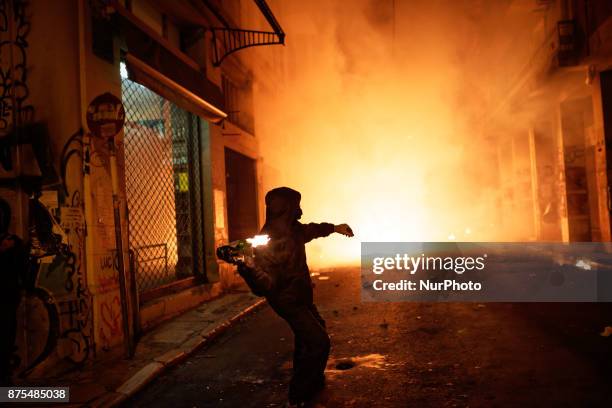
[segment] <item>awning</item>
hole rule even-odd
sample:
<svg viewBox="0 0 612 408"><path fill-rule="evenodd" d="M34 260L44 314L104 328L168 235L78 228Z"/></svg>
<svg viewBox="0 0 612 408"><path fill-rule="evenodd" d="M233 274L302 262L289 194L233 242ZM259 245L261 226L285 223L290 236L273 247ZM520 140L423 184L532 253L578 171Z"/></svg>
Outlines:
<svg viewBox="0 0 612 408"><path fill-rule="evenodd" d="M129 78L134 81L139 83L166 99L170 100L180 107L208 120L216 123L226 118L227 114L221 110L171 79L162 74L131 54L127 54L125 58Z"/></svg>
<svg viewBox="0 0 612 408"><path fill-rule="evenodd" d="M152 31L144 24L121 6L115 6L118 13L124 58L130 79L143 85L186 110L213 122L219 122L228 116L224 111L223 95L219 87L208 79L202 69L186 56L163 44L165 40Z"/></svg>

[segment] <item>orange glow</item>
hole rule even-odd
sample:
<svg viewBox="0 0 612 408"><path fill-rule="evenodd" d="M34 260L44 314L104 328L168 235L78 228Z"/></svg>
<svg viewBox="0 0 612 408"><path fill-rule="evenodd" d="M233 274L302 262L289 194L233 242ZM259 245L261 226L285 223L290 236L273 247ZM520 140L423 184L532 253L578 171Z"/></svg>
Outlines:
<svg viewBox="0 0 612 408"><path fill-rule="evenodd" d="M255 236L251 238L247 238L246 240L252 247L256 247L260 246L267 245L270 239L268 235L255 235Z"/></svg>
<svg viewBox="0 0 612 408"><path fill-rule="evenodd" d="M273 92L256 86L255 102L256 116L265 119L257 122L257 132L261 137L264 189L285 185L302 192L303 222L349 223L356 235L351 239L337 235L308 244L309 263L316 267L358 263L361 241L462 241L511 240L517 237L500 227L500 201L504 198L497 182L497 144L484 136L479 126L495 87L491 85L490 68L486 55L480 60L462 59L464 51L473 47L475 38L483 38L476 21L460 3L418 1L378 2L357 0L348 7L341 1L288 3L281 16L288 35L286 46L279 51L284 69ZM521 224L521 218L513 214L516 225ZM270 75L265 70L257 75Z"/></svg>

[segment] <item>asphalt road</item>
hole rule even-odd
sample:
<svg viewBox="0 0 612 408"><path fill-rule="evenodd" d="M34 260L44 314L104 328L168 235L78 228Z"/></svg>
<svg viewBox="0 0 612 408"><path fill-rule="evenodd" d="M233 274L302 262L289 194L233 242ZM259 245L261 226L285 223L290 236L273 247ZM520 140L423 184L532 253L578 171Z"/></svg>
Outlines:
<svg viewBox="0 0 612 408"><path fill-rule="evenodd" d="M316 303L327 322L332 342L332 350L327 372L327 387L312 405L323 407L520 407L612 406L612 338L598 335L605 326L612 326L612 306L608 304L394 303L360 303L359 272L356 268L334 270L315 278ZM215 342L158 378L124 405L143 407L276 407L284 405L290 375L293 338L287 325L266 306L232 328Z"/></svg>

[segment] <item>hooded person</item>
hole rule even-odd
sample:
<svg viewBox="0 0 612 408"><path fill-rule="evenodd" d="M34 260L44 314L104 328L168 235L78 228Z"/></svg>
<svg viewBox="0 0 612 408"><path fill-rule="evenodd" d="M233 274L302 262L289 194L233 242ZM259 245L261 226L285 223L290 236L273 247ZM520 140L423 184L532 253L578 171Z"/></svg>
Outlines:
<svg viewBox="0 0 612 408"><path fill-rule="evenodd" d="M289 324L294 334L295 345L293 361L293 376L290 384L289 397L290 404L299 404L307 401L324 386L324 371L330 351L330 342L325 323L313 302L313 287L306 259L305 244L316 238L325 237L335 232L348 236L353 236L352 230L347 224L315 223L303 224L299 222L302 212L300 206L301 194L285 186L268 191L265 198L266 210L266 220L260 234L267 234L270 239L267 245L255 247L255 257L253 262L239 266L239 273L255 293L265 297L273 310Z"/></svg>

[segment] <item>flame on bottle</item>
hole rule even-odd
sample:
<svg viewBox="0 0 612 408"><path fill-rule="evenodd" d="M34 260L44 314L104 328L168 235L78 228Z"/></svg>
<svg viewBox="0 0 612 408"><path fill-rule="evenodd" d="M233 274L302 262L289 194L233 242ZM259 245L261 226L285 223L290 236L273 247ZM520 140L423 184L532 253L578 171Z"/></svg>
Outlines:
<svg viewBox="0 0 612 408"><path fill-rule="evenodd" d="M265 245L269 242L270 239L268 235L255 235L255 236L251 238L247 238L246 241L253 247L255 247Z"/></svg>

